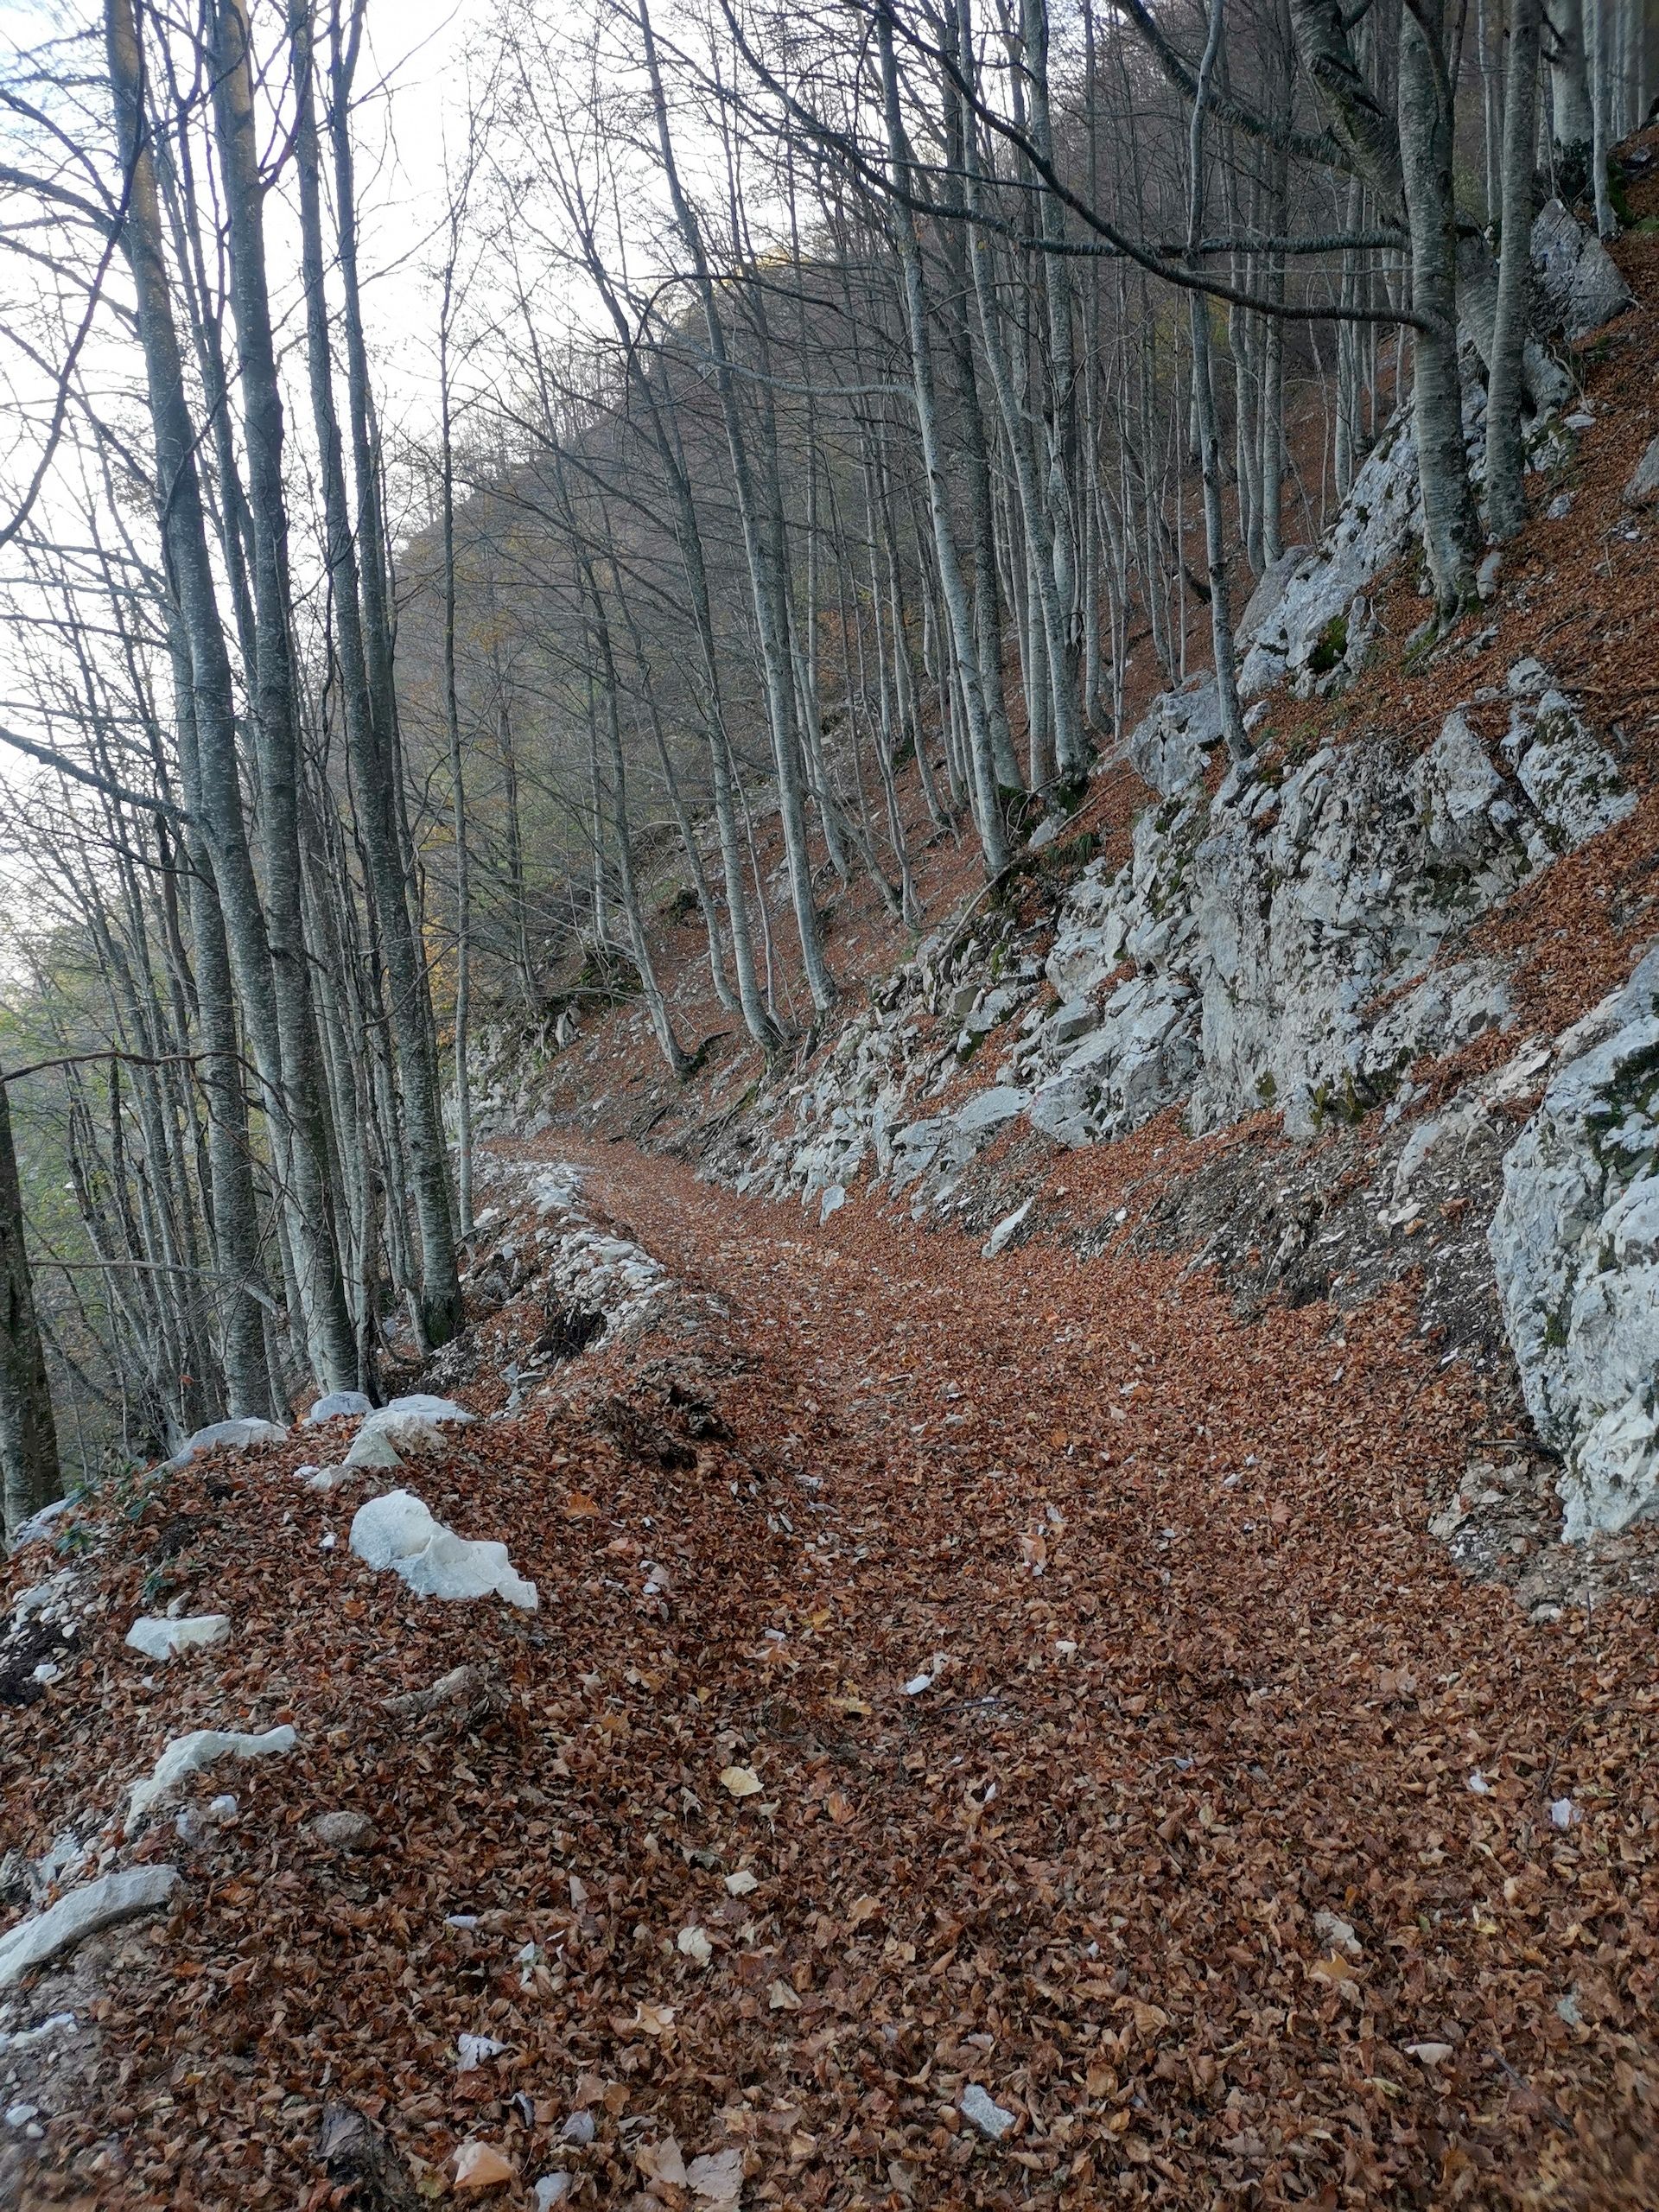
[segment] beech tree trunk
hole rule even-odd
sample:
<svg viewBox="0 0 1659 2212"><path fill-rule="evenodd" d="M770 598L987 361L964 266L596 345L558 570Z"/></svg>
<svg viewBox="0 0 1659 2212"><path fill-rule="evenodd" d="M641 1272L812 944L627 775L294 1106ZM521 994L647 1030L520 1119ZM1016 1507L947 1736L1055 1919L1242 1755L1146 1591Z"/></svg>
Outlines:
<svg viewBox="0 0 1659 2212"><path fill-rule="evenodd" d="M0 1474L3 1478L3 1518L8 1538L19 1525L62 1494L54 1419L24 1240L22 1197L4 1072L0 1069Z"/></svg>
<svg viewBox="0 0 1659 2212"><path fill-rule="evenodd" d="M1402 26L1399 94L1400 152L1412 243L1412 308L1422 322L1414 334L1414 419L1421 479L1424 544L1438 614L1442 621L1451 620L1472 594L1479 534L1468 472L1458 356L1456 212L1452 189L1453 118L1447 78L1443 0L1421 0L1420 12L1407 11Z"/></svg>
<svg viewBox="0 0 1659 2212"><path fill-rule="evenodd" d="M1504 103L1501 180L1502 203L1499 283L1486 421L1486 480L1489 534L1499 543L1508 542L1521 527L1526 514L1522 438L1522 355L1529 326L1531 291L1530 243L1541 0L1511 0L1510 50Z"/></svg>

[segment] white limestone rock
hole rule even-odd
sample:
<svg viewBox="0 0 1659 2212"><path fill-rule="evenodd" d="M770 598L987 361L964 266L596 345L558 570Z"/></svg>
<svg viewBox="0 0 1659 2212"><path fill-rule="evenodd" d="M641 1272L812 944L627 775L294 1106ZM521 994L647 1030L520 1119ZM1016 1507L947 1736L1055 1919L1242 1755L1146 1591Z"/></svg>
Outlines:
<svg viewBox="0 0 1659 2212"><path fill-rule="evenodd" d="M118 1869L69 1891L45 1911L27 1917L0 1936L0 1986L10 1986L32 1969L68 1952L91 1935L165 1906L180 1878L176 1867L155 1865Z"/></svg>
<svg viewBox="0 0 1659 2212"><path fill-rule="evenodd" d="M1625 505L1643 509L1659 503L1659 435L1656 435L1647 447L1624 489L1623 497Z"/></svg>
<svg viewBox="0 0 1659 2212"><path fill-rule="evenodd" d="M988 1261L996 1258L1007 1246L1028 1217L1034 1203L1034 1198L1028 1198L1015 1210L1001 1219L994 1227L982 1250L982 1256Z"/></svg>
<svg viewBox="0 0 1659 2212"><path fill-rule="evenodd" d="M21 1523L13 1530L8 1542L8 1554L14 1554L26 1546L43 1540L55 1533L59 1519L74 1500L68 1497L55 1500Z"/></svg>
<svg viewBox="0 0 1659 2212"><path fill-rule="evenodd" d="M429 1393L411 1393L393 1399L370 1419L383 1420L409 1416L416 1417L438 1426L452 1425L463 1426L474 1422L476 1416L454 1399Z"/></svg>
<svg viewBox="0 0 1659 2212"><path fill-rule="evenodd" d="M1504 1159L1504 1191L1489 1233L1500 1298L1529 1411L1543 1440L1562 1453L1563 1535L1572 1541L1659 1515L1659 950L1649 953L1627 983L1570 1036L1569 1051L1536 1113Z"/></svg>
<svg viewBox="0 0 1659 2212"><path fill-rule="evenodd" d="M397 1446L383 1428L365 1426L353 1439L338 1472L353 1475L374 1470L392 1470L401 1468L404 1460ZM425 1424L431 1436L442 1442L442 1431ZM308 1478L308 1482L318 1482L317 1476Z"/></svg>
<svg viewBox="0 0 1659 2212"><path fill-rule="evenodd" d="M1157 698L1128 741L1130 761L1143 780L1165 798L1175 796L1203 775L1210 751L1221 741L1223 731L1219 690L1213 677L1208 674L1192 679L1183 690L1165 693Z"/></svg>
<svg viewBox="0 0 1659 2212"><path fill-rule="evenodd" d="M1346 681L1363 661L1371 628L1363 597L1407 545L1419 495L1415 445L1404 420L1395 421L1367 458L1335 522L1318 544L1287 558L1288 571L1273 582L1270 609L1256 615L1239 673L1240 696L1252 700L1284 681L1300 696Z"/></svg>
<svg viewBox="0 0 1659 2212"><path fill-rule="evenodd" d="M218 1613L184 1618L142 1617L132 1624L124 1640L126 1645L154 1661L166 1661L188 1652L216 1648L229 1640L232 1626L230 1616Z"/></svg>
<svg viewBox="0 0 1659 2212"><path fill-rule="evenodd" d="M1540 696L1517 698L1500 751L1548 835L1529 849L1538 861L1548 856L1552 849L1573 849L1626 817L1637 804L1637 794L1627 787L1613 758L1587 726L1571 697L1547 683Z"/></svg>
<svg viewBox="0 0 1659 2212"><path fill-rule="evenodd" d="M422 1415L381 1411L365 1420L349 1447L342 1465L351 1469L397 1468L410 1457L434 1456L447 1450L447 1440L442 1428Z"/></svg>
<svg viewBox="0 0 1659 2212"><path fill-rule="evenodd" d="M287 1753L297 1747L297 1734L291 1726L279 1726L260 1734L201 1729L168 1741L150 1775L131 1785L125 1819L129 1829L176 1792L191 1776L226 1758L242 1760Z"/></svg>
<svg viewBox="0 0 1659 2212"><path fill-rule="evenodd" d="M1559 325L1569 343L1577 341L1634 305L1633 295L1604 245L1591 229L1578 221L1559 199L1552 199L1535 219L1530 241L1533 265L1549 322Z"/></svg>
<svg viewBox="0 0 1659 2212"><path fill-rule="evenodd" d="M536 1611L539 1603L536 1586L512 1568L505 1546L499 1542L463 1540L436 1520L421 1499L401 1489L365 1503L353 1519L350 1549L372 1568L395 1570L416 1594L448 1600L464 1600L495 1595L521 1610Z"/></svg>
<svg viewBox="0 0 1659 2212"><path fill-rule="evenodd" d="M959 2110L981 2133L992 2141L999 2140L1014 2124L1017 2114L996 2103L982 2084L969 2082L959 2101Z"/></svg>
<svg viewBox="0 0 1659 2212"><path fill-rule="evenodd" d="M314 1425L336 1418L359 1418L370 1414L373 1410L371 1402L365 1393L354 1390L339 1390L327 1394L317 1400L304 1416L305 1425Z"/></svg>
<svg viewBox="0 0 1659 2212"><path fill-rule="evenodd" d="M244 1452L258 1446L286 1441L289 1432L285 1427L261 1419L249 1417L226 1420L208 1426L194 1433L165 1465L170 1469L180 1470L201 1453L218 1449L227 1449Z"/></svg>

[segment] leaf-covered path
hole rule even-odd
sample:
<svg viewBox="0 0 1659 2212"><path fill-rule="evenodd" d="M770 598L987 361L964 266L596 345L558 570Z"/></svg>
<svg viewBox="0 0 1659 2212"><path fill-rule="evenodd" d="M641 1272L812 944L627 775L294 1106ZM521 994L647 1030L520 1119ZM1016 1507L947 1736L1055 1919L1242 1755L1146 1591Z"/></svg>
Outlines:
<svg viewBox="0 0 1659 2212"><path fill-rule="evenodd" d="M304 1756L243 1770L238 1821L189 1849L168 1828L137 1849L183 1868L186 1901L169 1923L118 1948L85 2111L53 2123L35 2202L188 2206L397 2202L333 2191L315 2149L325 2105L342 2099L391 2139L420 2198L448 2194L460 2143L487 2144L518 2177L486 2202L529 2205L538 2178L568 2172L548 2201L709 2206L737 2184L750 2206L1646 2204L1655 2196L1639 2145L1659 1948L1651 1603L1529 1628L1506 1591L1460 1582L1425 1523L1482 1440L1483 1418L1398 1311L1274 1310L1247 1324L1206 1273L1074 1257L1041 1241L987 1264L969 1242L848 1206L827 1225L697 1184L683 1167L598 1146L587 1192L722 1319L685 1306L628 1352L600 1350L412 1485L466 1535L501 1537L542 1592L539 1614L423 1603L348 1554L341 1503L294 1484L300 1448L185 1474L100 1554L110 1627L44 1703L10 1718L3 1772L33 1843L186 1726L296 1724ZM144 1693L119 1643L162 1524L185 1516L191 1608L211 1599L240 1624L229 1659ZM470 1703L394 1719L382 1701L467 1662L486 1676ZM376 1844L350 1857L320 1851L302 1824L334 1807L369 1814ZM459 2037L502 2046L461 2072ZM480 1408L505 1395L481 1368Z"/></svg>

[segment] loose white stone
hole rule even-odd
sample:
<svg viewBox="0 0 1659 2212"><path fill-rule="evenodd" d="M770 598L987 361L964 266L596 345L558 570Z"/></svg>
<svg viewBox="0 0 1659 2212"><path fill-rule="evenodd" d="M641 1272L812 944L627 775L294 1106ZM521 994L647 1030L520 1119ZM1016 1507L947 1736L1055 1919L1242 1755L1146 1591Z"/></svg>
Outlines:
<svg viewBox="0 0 1659 2212"><path fill-rule="evenodd" d="M365 1394L354 1390L338 1390L319 1398L304 1416L305 1425L313 1425L335 1418L367 1416L374 1410Z"/></svg>
<svg viewBox="0 0 1659 2212"><path fill-rule="evenodd" d="M229 1616L218 1613L183 1618L143 1617L134 1622L124 1640L127 1646L156 1661L164 1661L186 1652L214 1648L228 1641L232 1625Z"/></svg>
<svg viewBox="0 0 1659 2212"><path fill-rule="evenodd" d="M961 2097L959 2107L963 2115L991 2140L999 2140L1014 2124L1016 2114L995 2102L984 2088L977 2083L969 2083Z"/></svg>
<svg viewBox="0 0 1659 2212"><path fill-rule="evenodd" d="M375 1409L359 1389L333 1389L323 1398L319 1399L305 1418L305 1426L308 1429L320 1421L357 1421Z"/></svg>
<svg viewBox="0 0 1659 2212"><path fill-rule="evenodd" d="M982 1251L982 1256L988 1261L997 1257L1007 1246L1027 1217L1034 1203L1034 1198L1028 1198L1021 1205L999 1221L993 1229Z"/></svg>
<svg viewBox="0 0 1659 2212"><path fill-rule="evenodd" d="M73 1948L90 1935L164 1905L179 1878L178 1869L167 1866L143 1866L118 1870L71 1891L46 1910L26 1918L0 1937L0 1987L12 1985L30 1969Z"/></svg>
<svg viewBox="0 0 1659 2212"><path fill-rule="evenodd" d="M370 1469L394 1469L403 1465L402 1457L391 1438L380 1427L370 1427L367 1423L353 1440L340 1472L353 1473ZM441 1433L429 1424L423 1424L435 1438Z"/></svg>
<svg viewBox="0 0 1659 2212"><path fill-rule="evenodd" d="M64 2011L50 2014L35 2026L10 2032L0 2031L0 2055L7 2055L26 2050L74 2028L77 2024L76 2015L71 2012Z"/></svg>
<svg viewBox="0 0 1659 2212"><path fill-rule="evenodd" d="M212 1424L194 1433L166 1464L170 1470L181 1468L200 1453L220 1448L245 1452L256 1446L283 1442L289 1435L287 1427L257 1418L237 1418Z"/></svg>
<svg viewBox="0 0 1659 2212"><path fill-rule="evenodd" d="M285 1753L296 1748L298 1739L292 1726L281 1726L259 1734L200 1729L169 1741L149 1776L131 1785L126 1817L129 1828L177 1789L190 1776L227 1757L241 1760Z"/></svg>
<svg viewBox="0 0 1659 2212"><path fill-rule="evenodd" d="M499 1542L463 1540L435 1519L422 1500L402 1489L366 1503L353 1517L350 1549L373 1569L392 1568L417 1595L456 1601L496 1595L521 1610L536 1611L539 1603L536 1586L512 1570L505 1547Z"/></svg>

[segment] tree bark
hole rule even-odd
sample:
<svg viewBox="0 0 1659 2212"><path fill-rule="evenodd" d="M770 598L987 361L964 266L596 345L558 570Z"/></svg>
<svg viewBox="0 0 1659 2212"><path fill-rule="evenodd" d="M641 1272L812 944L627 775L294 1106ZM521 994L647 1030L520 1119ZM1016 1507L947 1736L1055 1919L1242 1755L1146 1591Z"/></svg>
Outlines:
<svg viewBox="0 0 1659 2212"><path fill-rule="evenodd" d="M1421 0L1418 10L1408 10L1402 26L1399 94L1400 149L1412 242L1412 306L1424 325L1414 333L1414 425L1420 465L1425 551L1440 620L1451 620L1472 594L1478 531L1469 478L1458 358L1456 213L1452 191L1453 117L1446 67L1443 0Z"/></svg>
<svg viewBox="0 0 1659 2212"><path fill-rule="evenodd" d="M1485 465L1489 534L1504 543L1518 531L1526 517L1522 439L1522 354L1530 317L1531 272L1530 242L1541 0L1511 0L1509 59L1503 112L1499 282L1487 410Z"/></svg>
<svg viewBox="0 0 1659 2212"><path fill-rule="evenodd" d="M3 1071L0 1071L0 1475L3 1480L3 1519L7 1539L19 1525L62 1494L55 1424L24 1238L22 1194Z"/></svg>

